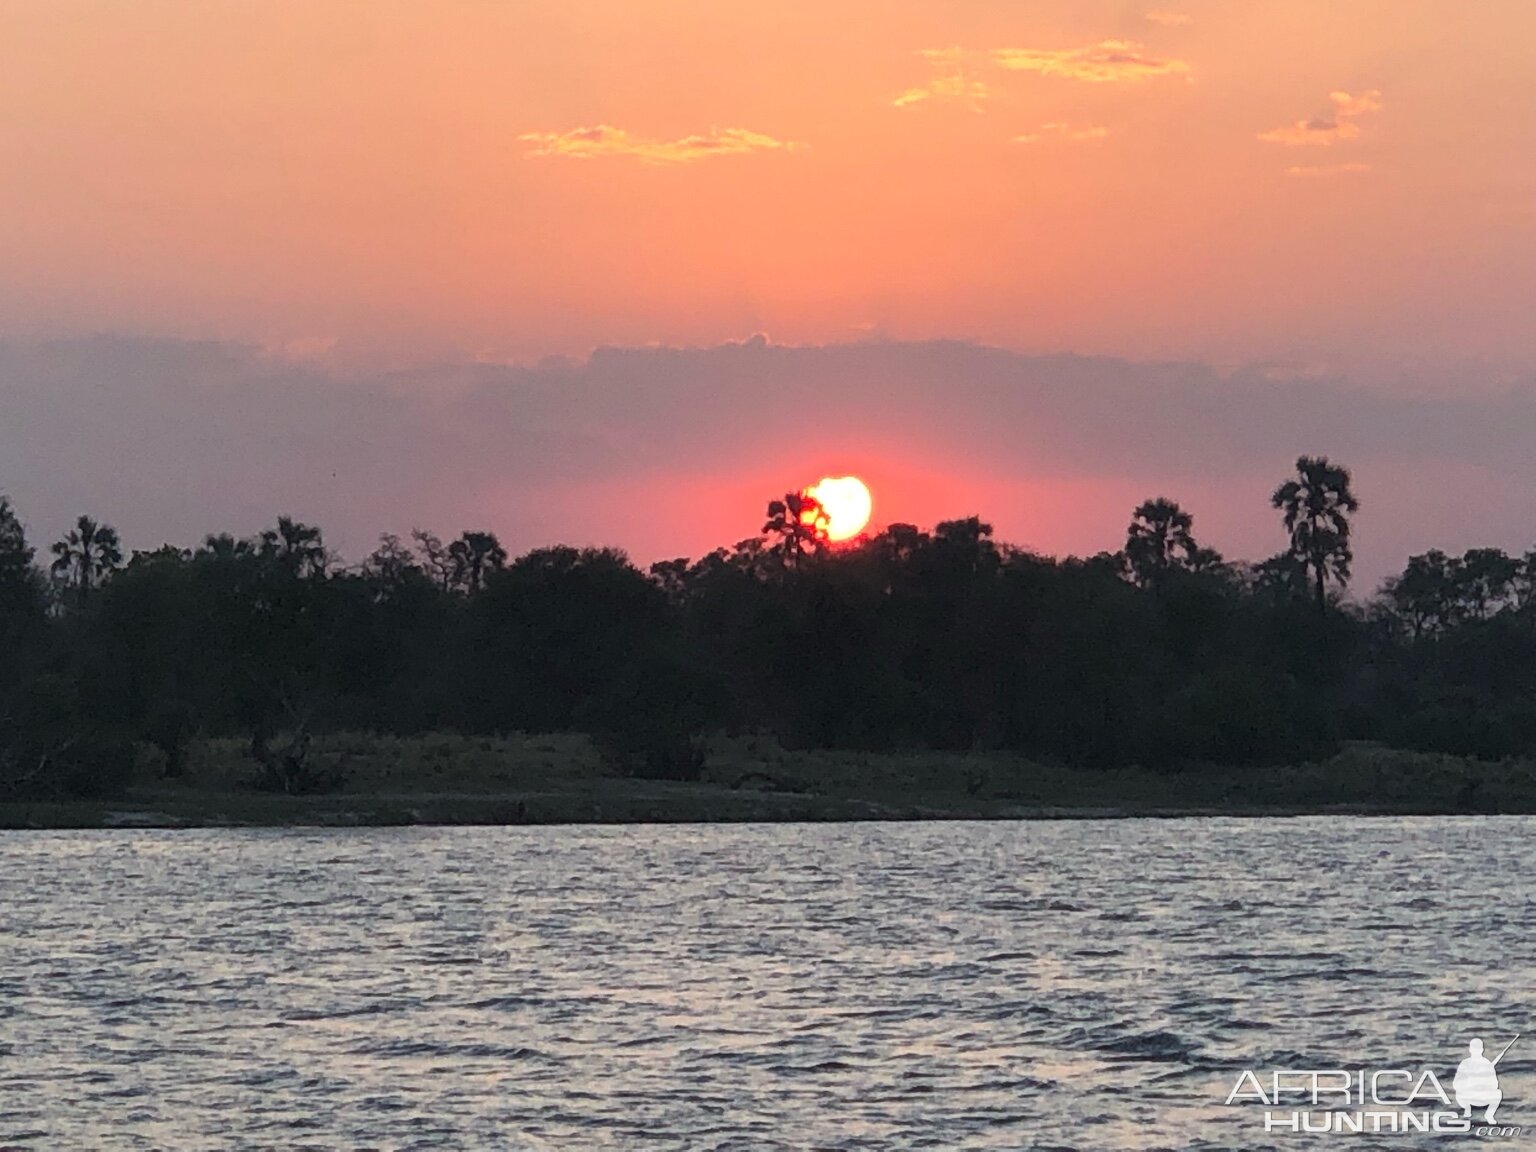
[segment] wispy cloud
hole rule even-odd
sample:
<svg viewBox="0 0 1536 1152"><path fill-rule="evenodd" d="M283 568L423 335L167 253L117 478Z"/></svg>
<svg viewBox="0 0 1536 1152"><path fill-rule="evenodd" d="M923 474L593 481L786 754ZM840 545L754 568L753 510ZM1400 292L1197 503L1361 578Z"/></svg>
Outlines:
<svg viewBox="0 0 1536 1152"><path fill-rule="evenodd" d="M1154 10L1145 14L1147 20L1154 23L1165 26L1182 26L1192 23L1192 17L1185 13L1163 10Z"/></svg>
<svg viewBox="0 0 1536 1152"><path fill-rule="evenodd" d="M1381 92L1373 89L1356 96L1344 91L1330 92L1331 108L1326 113L1258 134L1258 140L1288 146L1331 146L1336 143L1357 138L1362 131L1356 121L1361 116L1378 111L1381 107Z"/></svg>
<svg viewBox="0 0 1536 1152"><path fill-rule="evenodd" d="M1051 50L1006 48L994 50L991 55L1001 67L1014 71L1028 71L1093 83L1112 83L1135 82L1162 76L1189 74L1189 63L1179 58L1156 55L1137 42L1126 40L1105 40L1096 44L1080 48Z"/></svg>
<svg viewBox="0 0 1536 1152"><path fill-rule="evenodd" d="M656 164L686 163L716 157L767 151L790 151L804 146L794 142L781 140L765 134L739 128L713 129L709 132L670 140L641 137L610 125L600 125L578 128L562 133L531 133L520 136L520 140L530 145L526 155L533 157L562 157L576 159L589 159L601 157L625 157Z"/></svg>
<svg viewBox="0 0 1536 1152"><path fill-rule="evenodd" d="M918 53L935 70L932 80L904 90L891 101L895 107L906 109L932 104L959 104L974 112L981 112L985 103L999 96L997 87L985 77L986 72L1032 72L1093 83L1126 83L1161 76L1188 74L1191 69L1185 60L1153 54L1138 42L1123 40L1106 40L1081 48L1052 50L1009 48L974 50L957 47L924 50ZM1104 132L1096 132L1084 139L1101 137ZM1034 134L1019 138L1029 143Z"/></svg>
<svg viewBox="0 0 1536 1152"><path fill-rule="evenodd" d="M1314 177L1365 173L1373 170L1369 163L1355 162L1320 165L1293 165L1285 169L1285 175L1296 177Z"/></svg>
<svg viewBox="0 0 1536 1152"><path fill-rule="evenodd" d="M893 105L900 108L908 108L930 101L962 103L974 111L981 112L981 104L992 96L991 90L984 82L959 76L938 78L925 85L909 88L893 100Z"/></svg>
<svg viewBox="0 0 1536 1152"><path fill-rule="evenodd" d="M267 343L261 348L262 356L298 362L323 360L335 350L338 343L337 336L308 335L274 340Z"/></svg>
<svg viewBox="0 0 1536 1152"><path fill-rule="evenodd" d="M1035 132L1014 136L1014 143L1029 144L1051 140L1067 142L1090 142L1102 140L1109 135L1109 128L1098 125L1074 125L1064 122L1043 123Z"/></svg>
<svg viewBox="0 0 1536 1152"><path fill-rule="evenodd" d="M952 48L923 50L918 54L935 66L938 75L926 84L909 88L894 99L893 106L900 108L909 108L928 103L959 103L978 113L983 103L995 94L985 82L975 77L973 69L978 55L957 47Z"/></svg>

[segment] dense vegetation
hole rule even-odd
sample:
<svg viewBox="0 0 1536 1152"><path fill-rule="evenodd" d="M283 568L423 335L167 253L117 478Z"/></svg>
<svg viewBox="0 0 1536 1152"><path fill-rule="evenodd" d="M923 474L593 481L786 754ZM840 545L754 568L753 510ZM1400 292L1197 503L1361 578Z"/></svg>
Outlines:
<svg viewBox="0 0 1536 1152"><path fill-rule="evenodd" d="M1305 457L1272 499L1292 546L1261 564L1230 563L1195 540L1192 516L1166 498L1136 508L1121 552L1084 559L1047 558L1001 544L979 518L940 523L931 533L901 523L847 546L829 546L814 503L799 495L772 502L761 534L692 562L674 559L641 571L617 550L550 547L511 560L491 533L467 532L449 544L426 532L386 538L361 565L341 566L317 529L285 518L253 540L216 535L191 552L168 546L124 558L116 532L85 517L54 547L46 573L10 504L0 498L0 798L105 793L124 784L138 748L158 747L158 771L176 775L192 735L239 737L260 766L250 785L280 792L326 791L341 781L308 755L312 732L589 732L616 772L683 779L698 775L704 731L771 731L787 747L838 749L1003 749L1067 765L1183 770L1317 760L1348 738L1491 759L1536 754L1536 551L1516 558L1492 549L1417 556L1371 600L1347 601L1355 501L1346 469Z"/></svg>

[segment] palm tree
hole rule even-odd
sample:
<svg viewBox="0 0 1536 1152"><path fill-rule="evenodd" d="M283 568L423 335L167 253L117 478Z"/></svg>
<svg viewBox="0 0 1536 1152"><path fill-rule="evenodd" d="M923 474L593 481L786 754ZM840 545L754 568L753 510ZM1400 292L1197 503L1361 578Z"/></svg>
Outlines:
<svg viewBox="0 0 1536 1152"><path fill-rule="evenodd" d="M1272 506L1283 513L1284 525L1291 538L1290 553L1310 576L1319 612L1326 611L1326 584L1331 581L1343 587L1348 584L1353 556L1350 541L1351 527L1349 517L1359 509L1359 503L1351 489L1351 475L1347 468L1333 464L1325 457L1302 456L1296 461L1297 476L1284 482L1273 493Z"/></svg>
<svg viewBox="0 0 1536 1152"><path fill-rule="evenodd" d="M248 540L234 538L230 533L208 534L196 555L220 561L230 561L243 558L251 554L252 546Z"/></svg>
<svg viewBox="0 0 1536 1152"><path fill-rule="evenodd" d="M767 508L767 520L762 530L764 535L775 535L779 538L772 548L786 565L797 561L807 552L822 552L828 545L828 517L819 502L807 493L790 492L781 500L770 501Z"/></svg>
<svg viewBox="0 0 1536 1152"><path fill-rule="evenodd" d="M109 525L99 523L83 515L78 518L75 528L51 547L55 558L51 566L52 574L63 578L76 589L81 601L88 597L92 588L122 564L121 544L116 530Z"/></svg>
<svg viewBox="0 0 1536 1152"><path fill-rule="evenodd" d="M1141 587L1155 587L1173 570L1199 571L1221 563L1220 555L1198 545L1192 534L1193 518L1174 501L1160 497L1146 501L1134 510L1123 553L1126 569L1134 582Z"/></svg>
<svg viewBox="0 0 1536 1152"><path fill-rule="evenodd" d="M482 590L490 573L504 568L507 560L507 552L493 533L480 531L465 532L448 547L447 553L452 562L455 584L472 594Z"/></svg>
<svg viewBox="0 0 1536 1152"><path fill-rule="evenodd" d="M260 535L261 554L272 558L296 577L322 576L330 560L323 543L321 529L304 524L286 516L280 516L275 529L266 529Z"/></svg>

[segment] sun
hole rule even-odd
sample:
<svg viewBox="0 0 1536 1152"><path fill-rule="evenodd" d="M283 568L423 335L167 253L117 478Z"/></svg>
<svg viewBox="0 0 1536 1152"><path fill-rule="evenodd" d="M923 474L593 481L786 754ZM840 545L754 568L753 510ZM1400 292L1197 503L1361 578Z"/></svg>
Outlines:
<svg viewBox="0 0 1536 1152"><path fill-rule="evenodd" d="M805 493L816 500L825 514L827 538L833 542L846 541L858 535L868 524L872 511L872 498L869 490L862 480L853 476L823 478L815 485L805 489Z"/></svg>

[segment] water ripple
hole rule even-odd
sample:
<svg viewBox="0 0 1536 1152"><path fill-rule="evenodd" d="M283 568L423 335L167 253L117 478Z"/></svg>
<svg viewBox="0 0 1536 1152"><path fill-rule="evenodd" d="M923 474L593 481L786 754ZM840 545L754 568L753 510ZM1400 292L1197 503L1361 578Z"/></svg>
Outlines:
<svg viewBox="0 0 1536 1152"><path fill-rule="evenodd" d="M1536 984L1535 821L1521 818L1365 819L277 831L0 833L0 1149L498 1149L1281 1148L1225 1097L1242 1068L1432 1066L1448 1079L1468 1034L1509 1035L1531 1023ZM1509 1123L1536 1123L1528 1085L1536 1055L1516 1048L1500 1068Z"/></svg>

